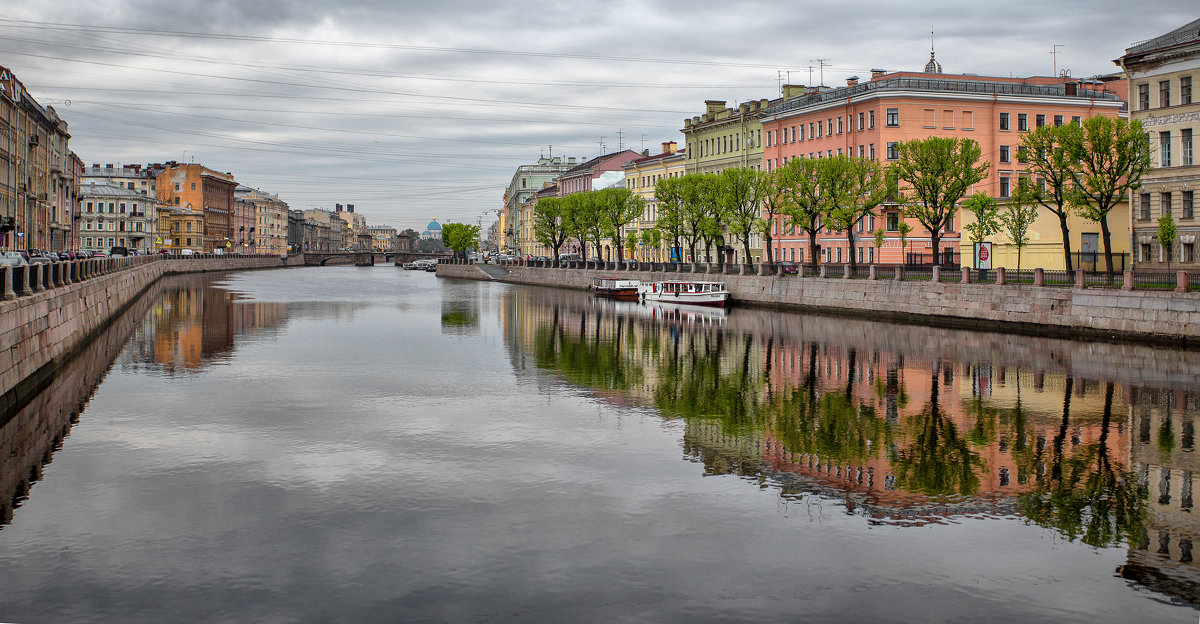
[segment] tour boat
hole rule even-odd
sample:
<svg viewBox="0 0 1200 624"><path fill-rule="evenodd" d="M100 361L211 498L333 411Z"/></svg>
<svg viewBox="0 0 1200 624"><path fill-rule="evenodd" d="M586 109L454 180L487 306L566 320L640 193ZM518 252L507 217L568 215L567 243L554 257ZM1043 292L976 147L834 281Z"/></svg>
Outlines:
<svg viewBox="0 0 1200 624"><path fill-rule="evenodd" d="M640 297L647 302L663 302L720 307L724 307L730 295L724 282L676 281L662 281L640 285Z"/></svg>
<svg viewBox="0 0 1200 624"><path fill-rule="evenodd" d="M628 279L608 277L594 277L590 288L597 297L633 301L638 300L640 281L636 279Z"/></svg>

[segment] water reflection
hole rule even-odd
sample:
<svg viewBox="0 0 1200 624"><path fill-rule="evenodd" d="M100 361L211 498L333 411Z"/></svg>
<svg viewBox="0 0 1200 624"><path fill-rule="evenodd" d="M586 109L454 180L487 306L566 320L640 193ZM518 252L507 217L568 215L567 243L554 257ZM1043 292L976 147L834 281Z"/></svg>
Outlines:
<svg viewBox="0 0 1200 624"><path fill-rule="evenodd" d="M531 354L537 369L589 390L605 402L655 409L663 418L684 420L683 453L710 474L733 474L776 485L785 498L835 497L847 511L873 522L903 526L954 521L954 517L1020 516L1059 535L1095 547L1128 547L1128 563L1117 570L1122 576L1191 603L1200 605L1200 571L1193 562L1192 547L1199 523L1192 517L1195 433L1198 397L1194 371L1200 370L1200 354L1126 345L1089 344L741 310L716 318L663 313L639 305L586 298L543 289L516 289L506 292L500 315L515 362Z"/></svg>

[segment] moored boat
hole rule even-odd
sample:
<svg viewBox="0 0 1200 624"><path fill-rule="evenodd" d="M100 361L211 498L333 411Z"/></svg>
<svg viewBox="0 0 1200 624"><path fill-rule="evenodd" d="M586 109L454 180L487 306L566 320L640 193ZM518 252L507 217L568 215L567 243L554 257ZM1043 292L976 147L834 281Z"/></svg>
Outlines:
<svg viewBox="0 0 1200 624"><path fill-rule="evenodd" d="M639 295L640 280L608 277L594 277L590 288L597 297L601 297L621 300L636 301Z"/></svg>
<svg viewBox="0 0 1200 624"><path fill-rule="evenodd" d="M724 307L729 298L730 294L724 282L676 281L662 281L640 285L640 297L647 302L663 302L720 307Z"/></svg>

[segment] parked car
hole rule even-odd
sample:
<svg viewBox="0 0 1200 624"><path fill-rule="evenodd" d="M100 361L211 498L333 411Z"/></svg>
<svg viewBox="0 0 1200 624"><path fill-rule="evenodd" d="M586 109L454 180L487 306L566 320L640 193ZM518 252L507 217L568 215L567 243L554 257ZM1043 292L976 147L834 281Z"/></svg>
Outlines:
<svg viewBox="0 0 1200 624"><path fill-rule="evenodd" d="M23 256L27 263L49 263L53 260L46 256L39 250L31 250Z"/></svg>
<svg viewBox="0 0 1200 624"><path fill-rule="evenodd" d="M179 253L183 256L190 256L194 254L193 250L189 249L182 249Z"/></svg>
<svg viewBox="0 0 1200 624"><path fill-rule="evenodd" d="M799 268L797 264L789 261L779 263L783 274L798 274Z"/></svg>
<svg viewBox="0 0 1200 624"><path fill-rule="evenodd" d="M108 256L114 258L125 257L129 255L128 249L123 246L115 246L110 249Z"/></svg>
<svg viewBox="0 0 1200 624"><path fill-rule="evenodd" d="M92 252L91 258L95 258L102 259L107 257L107 254L103 252L97 251L96 252Z"/></svg>
<svg viewBox="0 0 1200 624"><path fill-rule="evenodd" d="M0 264L4 264L18 266L27 264L26 260L20 252L11 251L0 253Z"/></svg>

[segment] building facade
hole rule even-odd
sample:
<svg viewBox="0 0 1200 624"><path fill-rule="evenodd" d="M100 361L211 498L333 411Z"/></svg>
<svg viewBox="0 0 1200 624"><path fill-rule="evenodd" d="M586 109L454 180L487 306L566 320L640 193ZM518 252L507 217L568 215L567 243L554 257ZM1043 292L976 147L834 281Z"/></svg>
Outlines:
<svg viewBox="0 0 1200 624"><path fill-rule="evenodd" d="M686 165L688 173L718 173L728 168L743 167L759 169L763 164L762 121L768 108L782 100L760 99L741 104L736 108L727 107L724 100L705 100L705 114L684 120L685 151L687 155ZM803 86L784 85L783 89L785 97L797 96L806 92Z"/></svg>
<svg viewBox="0 0 1200 624"><path fill-rule="evenodd" d="M624 166L626 187L645 201L645 209L638 219L628 225L623 235L640 237L642 232L653 229L657 223L658 203L655 197L655 186L660 179L683 177L686 173L688 160L686 151L679 151L676 141L662 142L662 150L659 154L635 159ZM666 262L678 256L672 256L670 240L656 246L644 245L639 241L632 258L641 261Z"/></svg>
<svg viewBox="0 0 1200 624"><path fill-rule="evenodd" d="M1200 185L1200 166L1196 161L1194 136L1200 129L1200 100L1194 94L1194 82L1200 79L1200 18L1176 30L1129 47L1125 55L1115 61L1125 72L1132 118L1141 121L1148 135L1152 154L1152 169L1144 176L1142 187L1131 192L1132 218L1131 227L1134 249L1134 265L1150 267L1165 266L1168 261L1181 268L1196 268L1200 222L1195 215L1195 191ZM1158 239L1158 218L1169 213L1177 225L1177 238L1169 248Z"/></svg>
<svg viewBox="0 0 1200 624"><path fill-rule="evenodd" d="M849 78L845 87L809 92L785 99L769 108L763 122L764 170L774 170L795 158L824 158L842 154L867 158L887 165L896 161L898 142L935 136L974 139L982 150L981 160L990 163L989 176L968 190L964 198L979 190L1001 201L1007 200L1027 165L1019 157L1022 134L1040 125L1078 122L1091 115L1118 116L1123 106L1121 84L1081 82L1068 78L1013 78L941 73L941 65L931 57L925 72L890 72L873 69L870 81ZM905 218L894 198L857 226L852 246L845 232L822 231L818 236L818 262L864 262L928 264L934 260L930 234L914 219ZM791 230L781 218L773 226L773 243L777 259L799 262L812 261L807 234ZM947 226L940 237L943 264L958 263L963 217L958 213ZM1087 249L1099 240L1099 224L1071 232L1073 249ZM1116 243L1126 238L1119 219L1109 219ZM902 247L899 235L899 223L906 220L913 229ZM884 230L884 245L876 249L873 239L876 230ZM1060 239L1057 257L1062 264Z"/></svg>
<svg viewBox="0 0 1200 624"><path fill-rule="evenodd" d="M4 250L39 250L62 251L67 249L77 208L72 193L71 158L68 125L52 107L44 107L28 94L23 85L8 68L0 67L0 247Z"/></svg>
<svg viewBox="0 0 1200 624"><path fill-rule="evenodd" d="M275 195L256 189L239 185L235 191L235 199L237 219L237 235L240 250L250 253L278 255L287 255L289 209L288 204Z"/></svg>
<svg viewBox="0 0 1200 624"><path fill-rule="evenodd" d="M185 164L170 162L161 165L150 165L151 169L162 171L156 177L156 191L159 199L168 205L200 212L204 216L203 249L208 252L218 249L231 251L236 239L234 227L234 192L238 184L231 174L214 171L199 164Z"/></svg>
<svg viewBox="0 0 1200 624"><path fill-rule="evenodd" d="M504 207L501 212L499 229L503 239L501 250L521 250L522 254L530 253L527 248L532 243L527 233L532 231L532 222L523 219L523 206L539 191L549 184L553 184L562 173L577 165L576 157L549 157L543 156L535 163L518 167L505 191L504 198Z"/></svg>
<svg viewBox="0 0 1200 624"><path fill-rule="evenodd" d="M90 181L80 186L80 197L82 204L81 233L83 250L108 252L114 247L123 247L143 253L150 253L159 250L155 243L157 231L157 202L156 198L119 186Z"/></svg>

